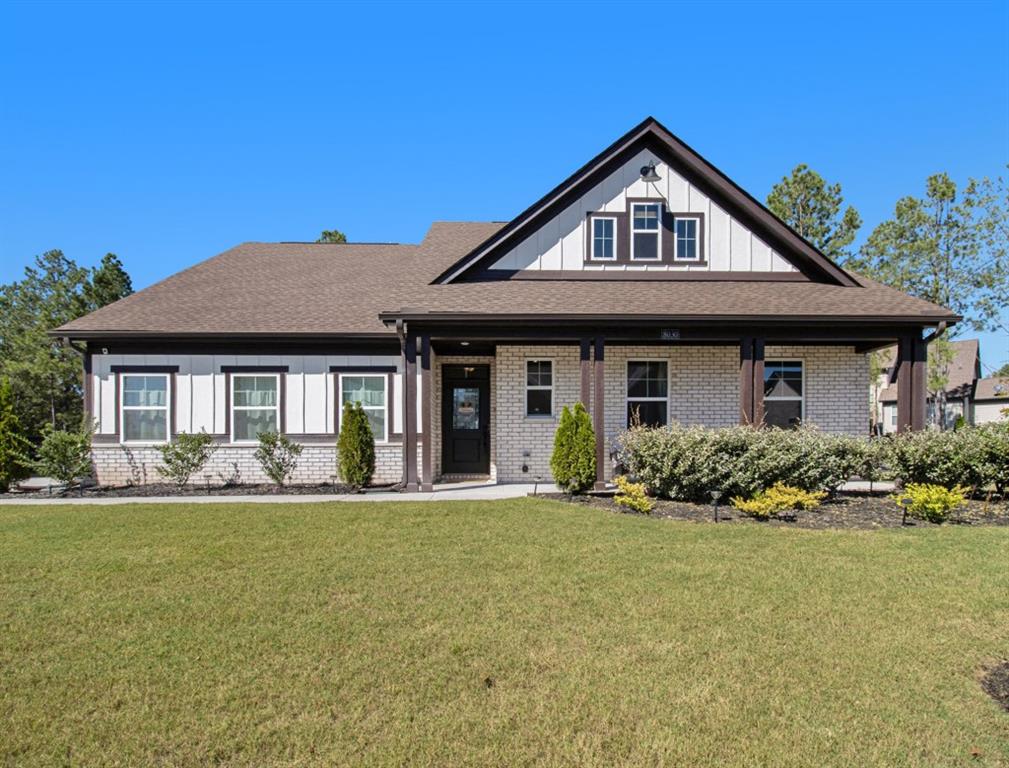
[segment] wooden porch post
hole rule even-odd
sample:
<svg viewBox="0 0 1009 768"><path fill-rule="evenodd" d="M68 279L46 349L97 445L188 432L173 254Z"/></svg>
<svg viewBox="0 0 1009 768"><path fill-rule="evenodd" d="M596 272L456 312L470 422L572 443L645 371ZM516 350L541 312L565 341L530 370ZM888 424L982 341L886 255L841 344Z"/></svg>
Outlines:
<svg viewBox="0 0 1009 768"><path fill-rule="evenodd" d="M593 428L595 433L596 449L596 473L595 490L604 490L606 485L605 480L605 425L604 404L605 400L604 391L605 378L604 376L605 344L603 336L596 336L595 343L593 368L594 378L594 389L592 395Z"/></svg>
<svg viewBox="0 0 1009 768"><path fill-rule="evenodd" d="M754 348L754 339L750 337L743 337L740 342L740 424L745 425L751 425L755 423L754 404L754 362L753 358Z"/></svg>
<svg viewBox="0 0 1009 768"><path fill-rule="evenodd" d="M428 492L433 491L433 473L432 450L433 431L432 422L432 403L433 399L431 361L431 341L430 334L421 334L421 416L422 424L421 447L422 460L421 469L421 491Z"/></svg>
<svg viewBox="0 0 1009 768"><path fill-rule="evenodd" d="M765 342L763 338L754 338L753 343L752 368L752 379L753 425L759 427L764 425L764 372Z"/></svg>
<svg viewBox="0 0 1009 768"><path fill-rule="evenodd" d="M906 335L899 337L896 362L897 372L896 380L898 389L897 396L897 430L899 434L911 429L912 419L911 413L912 391L912 374L911 365L913 340L911 336Z"/></svg>
<svg viewBox="0 0 1009 768"><path fill-rule="evenodd" d="M591 340L587 338L580 339L580 402L588 409L590 408L592 379L591 344Z"/></svg>
<svg viewBox="0 0 1009 768"><path fill-rule="evenodd" d="M924 339L917 335L911 339L911 345L910 430L916 431L926 428L927 414L927 345Z"/></svg>
<svg viewBox="0 0 1009 768"><path fill-rule="evenodd" d="M416 492L420 490L417 469L417 414L416 410L417 400L416 362L417 338L415 333L407 331L403 355L404 359L403 414L403 439L405 486L406 492Z"/></svg>

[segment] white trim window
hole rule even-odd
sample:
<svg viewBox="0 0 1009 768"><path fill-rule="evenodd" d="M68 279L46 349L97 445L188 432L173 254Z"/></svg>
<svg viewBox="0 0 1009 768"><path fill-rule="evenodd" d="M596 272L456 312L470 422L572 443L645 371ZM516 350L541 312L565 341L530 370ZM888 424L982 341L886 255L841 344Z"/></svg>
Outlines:
<svg viewBox="0 0 1009 768"><path fill-rule="evenodd" d="M120 408L121 442L126 443L134 443L147 444L168 442L170 434L170 378L169 374L133 373L120 373L120 385L121 399Z"/></svg>
<svg viewBox="0 0 1009 768"><path fill-rule="evenodd" d="M764 422L769 426L785 428L794 428L804 421L804 366L802 360L766 360L764 364Z"/></svg>
<svg viewBox="0 0 1009 768"><path fill-rule="evenodd" d="M631 261L661 261L661 231L662 205L659 201L652 203L632 203L631 218Z"/></svg>
<svg viewBox="0 0 1009 768"><path fill-rule="evenodd" d="M617 219L613 217L591 217L591 224L592 232L591 259L601 261L613 261L617 259L617 242L616 238L617 228Z"/></svg>
<svg viewBox="0 0 1009 768"><path fill-rule="evenodd" d="M551 417L553 413L553 360L546 360L532 359L526 361L525 415L532 418Z"/></svg>
<svg viewBox="0 0 1009 768"><path fill-rule="evenodd" d="M626 397L626 422L628 427L638 425L653 427L666 425L668 421L669 397L668 362L664 360L638 360L627 362Z"/></svg>
<svg viewBox="0 0 1009 768"><path fill-rule="evenodd" d="M674 224L675 239L674 258L678 261L698 261L700 257L699 243L700 221L699 217L676 217Z"/></svg>
<svg viewBox="0 0 1009 768"><path fill-rule="evenodd" d="M343 408L346 403L360 403L368 418L376 442L388 442L388 376L384 374L368 374L340 373L339 378L339 389L340 393L338 421L342 421Z"/></svg>
<svg viewBox="0 0 1009 768"><path fill-rule="evenodd" d="M231 441L238 443L256 443L261 433L280 431L280 374L242 373L231 373Z"/></svg>

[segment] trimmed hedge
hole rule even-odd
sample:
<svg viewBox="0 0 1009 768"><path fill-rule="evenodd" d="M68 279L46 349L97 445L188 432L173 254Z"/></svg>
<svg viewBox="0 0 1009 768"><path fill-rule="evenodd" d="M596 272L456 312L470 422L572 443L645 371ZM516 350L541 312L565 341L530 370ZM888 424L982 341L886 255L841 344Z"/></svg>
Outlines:
<svg viewBox="0 0 1009 768"><path fill-rule="evenodd" d="M950 432L927 431L876 439L823 434L810 426L792 430L751 428L745 426L711 429L675 425L656 429L637 427L625 431L617 441L621 465L653 494L675 499L709 502L711 490L721 490L723 498L738 496L747 499L778 483L808 491L834 491L849 478L856 477L867 480L899 480L906 483L931 483L950 488L960 485L980 491L995 487L1000 493L1009 490L1009 425L1000 423Z"/></svg>

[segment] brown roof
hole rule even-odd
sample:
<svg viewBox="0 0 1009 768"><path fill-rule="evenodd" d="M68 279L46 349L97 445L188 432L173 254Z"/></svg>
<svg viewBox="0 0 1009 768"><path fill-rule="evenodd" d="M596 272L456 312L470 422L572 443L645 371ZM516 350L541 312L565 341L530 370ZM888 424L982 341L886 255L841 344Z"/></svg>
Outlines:
<svg viewBox="0 0 1009 768"><path fill-rule="evenodd" d="M391 333L379 316L380 312L408 315L449 313L462 319L468 315L491 314L564 318L579 315L654 316L685 319L695 317L842 320L880 318L928 323L956 319L949 311L861 277L858 288L810 282L662 280L652 281L502 280L431 285L438 273L502 227L503 223L440 223L434 224L420 245L375 244L245 243L168 278L148 288L57 329L57 334L80 338L117 335L359 335Z"/></svg>
<svg viewBox="0 0 1009 768"><path fill-rule="evenodd" d="M945 391L949 396L962 397L971 393L978 373L979 343L977 339L951 341L953 356L948 375L948 383ZM880 402L896 402L898 388L895 382L883 389L879 398ZM882 351L885 356L884 365L888 368L893 365L896 357L896 346Z"/></svg>
<svg viewBox="0 0 1009 768"><path fill-rule="evenodd" d="M977 380L974 398L975 401L990 400L1009 400L1009 377L991 377Z"/></svg>

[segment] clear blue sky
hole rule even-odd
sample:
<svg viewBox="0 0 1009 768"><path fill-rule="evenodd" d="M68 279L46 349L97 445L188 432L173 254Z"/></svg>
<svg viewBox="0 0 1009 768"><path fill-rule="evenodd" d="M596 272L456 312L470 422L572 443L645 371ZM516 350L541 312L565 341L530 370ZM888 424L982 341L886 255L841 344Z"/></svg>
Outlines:
<svg viewBox="0 0 1009 768"><path fill-rule="evenodd" d="M370 4L366 5L228 4L4 4L0 16L0 282L16 279L35 254L56 247L88 266L109 250L121 255L138 288L244 240L313 240L323 228L341 228L355 241L419 241L432 220L508 219L649 113L659 119L758 198L797 163L805 162L842 187L866 220L863 236L907 193L921 194L926 175L945 169L958 181L1001 172L1009 158L1009 3L825 3L780 4ZM1005 334L983 336L984 361L995 365L1009 359Z"/></svg>

